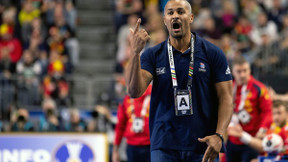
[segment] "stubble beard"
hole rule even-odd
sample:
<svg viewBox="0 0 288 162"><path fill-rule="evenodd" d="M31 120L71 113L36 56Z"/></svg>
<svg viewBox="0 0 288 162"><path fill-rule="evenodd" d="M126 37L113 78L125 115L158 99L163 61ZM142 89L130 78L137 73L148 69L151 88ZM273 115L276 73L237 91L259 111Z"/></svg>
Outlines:
<svg viewBox="0 0 288 162"><path fill-rule="evenodd" d="M171 35L172 37L176 39L182 39L185 35L186 34L180 33L174 33L172 30Z"/></svg>

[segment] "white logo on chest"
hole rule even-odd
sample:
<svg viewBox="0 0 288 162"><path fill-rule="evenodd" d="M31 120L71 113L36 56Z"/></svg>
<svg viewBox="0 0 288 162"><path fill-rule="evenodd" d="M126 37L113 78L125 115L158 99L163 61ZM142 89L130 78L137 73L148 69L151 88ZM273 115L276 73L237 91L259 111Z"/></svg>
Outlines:
<svg viewBox="0 0 288 162"><path fill-rule="evenodd" d="M164 67L158 67L160 68L156 68L156 73L157 75L161 75L166 73L166 68Z"/></svg>
<svg viewBox="0 0 288 162"><path fill-rule="evenodd" d="M204 63L200 62L200 65L199 72L206 72L206 68Z"/></svg>

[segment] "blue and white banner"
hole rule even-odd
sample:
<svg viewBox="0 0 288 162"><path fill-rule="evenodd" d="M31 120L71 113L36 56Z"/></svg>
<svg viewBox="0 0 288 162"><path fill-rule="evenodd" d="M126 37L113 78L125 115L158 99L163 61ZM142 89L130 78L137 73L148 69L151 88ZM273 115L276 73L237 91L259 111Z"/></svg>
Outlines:
<svg viewBox="0 0 288 162"><path fill-rule="evenodd" d="M55 133L48 133L31 134L25 133L23 134L0 134L0 162L108 162L108 143L107 138L105 134L91 134Z"/></svg>

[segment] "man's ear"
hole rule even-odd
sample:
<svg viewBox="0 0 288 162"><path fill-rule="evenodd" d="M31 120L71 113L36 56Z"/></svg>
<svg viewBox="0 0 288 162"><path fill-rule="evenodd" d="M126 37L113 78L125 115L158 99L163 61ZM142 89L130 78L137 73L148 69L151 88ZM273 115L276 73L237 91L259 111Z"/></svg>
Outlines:
<svg viewBox="0 0 288 162"><path fill-rule="evenodd" d="M165 22L165 16L163 16L163 22L165 26L167 26Z"/></svg>
<svg viewBox="0 0 288 162"><path fill-rule="evenodd" d="M191 13L190 22L191 24L194 20L194 15L195 14Z"/></svg>

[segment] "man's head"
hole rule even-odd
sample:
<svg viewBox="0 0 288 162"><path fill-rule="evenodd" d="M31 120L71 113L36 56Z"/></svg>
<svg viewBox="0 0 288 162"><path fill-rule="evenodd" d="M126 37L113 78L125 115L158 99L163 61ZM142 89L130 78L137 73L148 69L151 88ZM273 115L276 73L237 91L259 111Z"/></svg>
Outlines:
<svg viewBox="0 0 288 162"><path fill-rule="evenodd" d="M194 17L192 13L191 5L185 0L172 0L168 1L165 7L164 14L164 23L166 26L169 32L170 36L174 37L172 38L180 39L186 35L186 34L190 34L190 25L193 21Z"/></svg>
<svg viewBox="0 0 288 162"><path fill-rule="evenodd" d="M272 111L273 115L273 122L278 126L283 127L286 123L287 121L286 120L288 116L288 107L287 102L286 102L279 100L274 100L273 103L273 107Z"/></svg>
<svg viewBox="0 0 288 162"><path fill-rule="evenodd" d="M249 80L251 72L250 65L246 59L244 57L240 56L233 60L232 67L232 73L234 77L236 84L241 85L246 84Z"/></svg>

